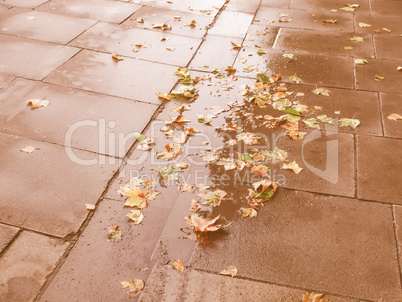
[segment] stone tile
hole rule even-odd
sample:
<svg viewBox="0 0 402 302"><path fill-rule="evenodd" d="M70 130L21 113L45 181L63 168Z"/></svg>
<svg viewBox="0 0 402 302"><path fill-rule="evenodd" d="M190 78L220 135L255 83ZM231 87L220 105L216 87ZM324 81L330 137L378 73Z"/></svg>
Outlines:
<svg viewBox="0 0 402 302"><path fill-rule="evenodd" d="M267 53L262 55L257 55L258 47L253 48L246 48L244 53L238 57L247 58L247 62L242 63L237 60L234 66L237 70L238 76L252 77L255 78L256 73L260 72L269 75L282 74L282 81L290 82L289 77L296 74L301 79L301 83L305 84L320 85L345 88L354 88L353 58L317 54L299 53L295 53L294 59L283 58L285 51L262 49ZM254 71L250 72L247 70L254 65Z"/></svg>
<svg viewBox="0 0 402 302"><path fill-rule="evenodd" d="M9 8L9 7L1 5L1 1L0 3L0 13L2 13L8 10Z"/></svg>
<svg viewBox="0 0 402 302"><path fill-rule="evenodd" d="M285 28L313 29L317 30L349 32L353 32L354 28L353 23L353 14L342 14L325 11L314 13L310 11L296 10L281 8L261 7L256 14L256 19L260 19L259 25L267 25ZM322 21L328 19L335 19L338 21L333 24L329 23L325 23ZM280 19L294 19L289 22L279 22ZM289 15L285 17L280 17L280 13ZM274 19L276 21L271 23Z"/></svg>
<svg viewBox="0 0 402 302"><path fill-rule="evenodd" d="M169 211L151 207L144 209L144 219L140 225L134 225L125 214L130 212L128 208L123 208L123 203L109 200L103 200L91 221L81 236L53 281L42 297L40 301L126 301L129 297L122 288L120 282L137 278L146 280L151 271L138 270L142 268L152 268L153 264L151 256L169 213ZM107 228L113 225L118 225L122 231L122 239L119 243L110 241L107 236Z"/></svg>
<svg viewBox="0 0 402 302"><path fill-rule="evenodd" d="M9 243L17 234L19 230L20 229L11 226L0 224L0 254Z"/></svg>
<svg viewBox="0 0 402 302"><path fill-rule="evenodd" d="M256 45L261 48L268 49L273 47L279 31L279 28L265 26L253 24L249 28L249 30L243 44L244 47L256 47ZM239 57L242 56L242 52L240 52Z"/></svg>
<svg viewBox="0 0 402 302"><path fill-rule="evenodd" d="M186 12L147 6L144 6L137 11L122 24L126 26L131 27L151 29L157 31L162 36L167 33L171 33L181 35L197 38L202 38L205 34L208 27L213 21L213 17L206 15L200 15L193 13ZM162 31L161 29L153 29L153 24L164 23L169 24L172 28L169 30ZM185 24L190 24L193 19L197 22L195 27L186 26ZM174 19L175 15L181 17L180 21ZM136 19L143 19L145 23L139 23Z"/></svg>
<svg viewBox="0 0 402 302"><path fill-rule="evenodd" d="M399 151L402 147L402 140L376 137L358 136L357 142L358 170L357 180L358 182L358 197L362 199L372 200L390 203L402 204L402 188L400 185L400 169L402 162Z"/></svg>
<svg viewBox="0 0 402 302"><path fill-rule="evenodd" d="M96 21L47 13L19 8L13 8L2 14L2 18L0 22L0 32L4 34L37 40L65 44L73 39L91 26L96 23Z"/></svg>
<svg viewBox="0 0 402 302"><path fill-rule="evenodd" d="M0 93L0 102L2 109L0 116L0 129L3 131L36 139L113 156L123 157L134 142L133 131L141 132L158 107L152 104L141 104L137 102L60 86L22 79L18 79ZM51 102L45 110L30 110L25 101L30 99L44 97Z"/></svg>
<svg viewBox="0 0 402 302"><path fill-rule="evenodd" d="M0 0L0 4L2 4L12 6L22 7L33 8L38 6L48 1L49 0Z"/></svg>
<svg viewBox="0 0 402 302"><path fill-rule="evenodd" d="M196 268L217 273L229 265L237 266L239 277L302 288L317 292L329 292L351 297L378 301L383 296L393 294L395 299L400 293L400 283L392 219L391 207L386 205L330 196L325 196L280 189L272 202L266 202L256 218L245 219L237 212L237 218L232 218L233 223L222 230L211 234L208 241L198 246L191 260L191 265ZM226 211L222 205L214 210L213 217ZM226 216L222 216L221 220L224 224Z"/></svg>
<svg viewBox="0 0 402 302"><path fill-rule="evenodd" d="M262 0L260 6L263 7L267 7L284 8L290 8L290 3L291 5L292 0L285 0L281 1L273 0Z"/></svg>
<svg viewBox="0 0 402 302"><path fill-rule="evenodd" d="M190 61L194 53L200 44L202 40L193 38L180 36L152 31L144 29L134 28L132 29L109 23L98 23L72 42L71 45L84 48L114 53L115 52L121 55L163 63L184 66ZM160 36L166 37L168 41L161 41ZM173 47L175 51L169 51L166 47ZM138 43L144 46L139 47L135 46ZM132 50L138 50L136 53Z"/></svg>
<svg viewBox="0 0 402 302"><path fill-rule="evenodd" d="M60 258L63 254L69 244L60 240L54 239L41 235L35 233L23 232L6 252L0 260L0 268L2 272L0 275L0 301L32 301L39 293L41 287L45 281L47 276L51 273Z"/></svg>
<svg viewBox="0 0 402 302"><path fill-rule="evenodd" d="M400 16L402 12L402 8L401 4L399 0L371 0L371 10L373 14L378 15L389 15Z"/></svg>
<svg viewBox="0 0 402 302"><path fill-rule="evenodd" d="M37 10L60 14L64 15L97 20L111 22L119 23L123 21L136 11L141 8L141 5L116 1L104 0L88 0L84 1L76 0L51 0L35 9Z"/></svg>
<svg viewBox="0 0 402 302"><path fill-rule="evenodd" d="M233 48L231 42L238 44L242 44L242 39L236 38L224 37L209 35L206 38L206 39L198 50L195 56L191 62L189 66L191 69L204 70L209 70L218 69L225 70L228 66L232 66L235 60L239 50Z"/></svg>
<svg viewBox="0 0 402 302"><path fill-rule="evenodd" d="M372 34L378 36L376 35L383 36L381 35L390 36L399 36L400 32L400 24L399 20L400 20L398 16L388 15L386 17L379 15L359 14L355 14L355 32L358 33L370 35ZM371 25L371 27L367 27L363 28L359 26L360 21L361 22ZM382 29L386 28L392 31L388 32ZM373 30L380 30L380 33L377 33ZM389 3L389 1L386 2Z"/></svg>
<svg viewBox="0 0 402 302"><path fill-rule="evenodd" d="M10 75L28 78L32 79L41 80L53 70L69 59L80 50L66 46L56 45L48 43L32 41L20 38L2 35L0 35L0 58L1 56L0 73L3 75ZM29 56L26 55L26 50L29 49Z"/></svg>
<svg viewBox="0 0 402 302"><path fill-rule="evenodd" d="M398 66L402 65L402 61L395 61L375 59L370 59L368 64L360 65L355 65L356 77L356 88L363 90L377 91L398 93L402 93L402 87L400 84L402 77L402 72L397 71ZM382 76L385 78L382 80L376 79L376 75Z"/></svg>
<svg viewBox="0 0 402 302"><path fill-rule="evenodd" d="M378 35L374 37L374 41L376 52L377 58L384 59L393 60L397 60L402 61L402 51L401 53L402 45L402 40L401 38L397 38L394 36L382 36ZM401 63L399 66L402 65Z"/></svg>
<svg viewBox="0 0 402 302"><path fill-rule="evenodd" d="M244 38L253 19L253 15L244 13L227 11L223 11L218 18L216 22L212 28L208 32L209 34L230 37Z"/></svg>
<svg viewBox="0 0 402 302"><path fill-rule="evenodd" d="M328 11L335 9L339 11L339 14L353 13L354 14L366 13L370 13L370 9L369 0L357 0L352 3L360 5L354 12L348 12L338 9L347 3L341 0L293 0L290 6L290 8L294 9L298 9L307 10L311 12L315 12Z"/></svg>
<svg viewBox="0 0 402 302"><path fill-rule="evenodd" d="M398 250L399 257L399 261L401 262L402 256L402 206L393 206L393 210L395 222L395 226L396 230L395 229L396 234ZM402 264L402 263L400 263L400 267ZM402 274L402 269L401 272Z"/></svg>
<svg viewBox="0 0 402 302"><path fill-rule="evenodd" d="M0 160L2 181L0 187L0 222L31 229L61 237L65 237L77 231L88 214L85 203L96 203L114 172L118 168L117 164L110 163L107 158L83 151L67 149L56 145L13 136L5 134L0 134L0 144L4 146ZM32 146L38 149L32 153L18 151L27 146Z"/></svg>
<svg viewBox="0 0 402 302"><path fill-rule="evenodd" d="M0 89L4 88L5 87L10 83L11 83L14 78L13 76L9 75L4 75L0 74Z"/></svg>
<svg viewBox="0 0 402 302"><path fill-rule="evenodd" d="M260 0L250 0L246 2L241 0L231 0L225 7L225 11L231 11L255 14L256 10L257 10L260 3Z"/></svg>
<svg viewBox="0 0 402 302"><path fill-rule="evenodd" d="M402 99L402 95L400 94L380 93L381 106L382 112L382 118L384 126L384 132L386 137L402 138L402 125L401 121L397 121L389 120L388 116L394 113L400 114L402 115L401 105Z"/></svg>
<svg viewBox="0 0 402 302"><path fill-rule="evenodd" d="M112 58L111 54L100 53L87 50L84 50L77 55L61 67L48 76L44 81L67 86L127 98L153 103L160 104L160 101L156 95L159 91L165 93L169 92L177 80L173 74L177 67L149 62L136 59L128 58L118 62Z"/></svg>
<svg viewBox="0 0 402 302"><path fill-rule="evenodd" d="M273 48L280 50L285 50L309 53L326 54L340 56L349 56L374 57L374 53L373 42L371 36L367 36L364 40L364 42L353 42L348 40L357 34L351 33L328 32L311 30L304 30L288 28L282 28L279 32L278 37ZM345 46L353 46L352 50L345 49Z"/></svg>
<svg viewBox="0 0 402 302"><path fill-rule="evenodd" d="M139 301L197 301L201 299L205 301L275 301L300 302L306 291L264 283L218 275L186 268L183 274L178 272L168 265L162 266L155 266L148 280L147 285L139 297ZM337 302L346 301L344 302L359 301L355 299L325 295L324 298L330 299L330 301Z"/></svg>
<svg viewBox="0 0 402 302"><path fill-rule="evenodd" d="M167 9L194 13L202 15L208 15L215 16L224 4L226 0L206 0L202 1L196 0L179 0L170 2L170 3L164 0L150 0L145 2L147 6L159 7Z"/></svg>

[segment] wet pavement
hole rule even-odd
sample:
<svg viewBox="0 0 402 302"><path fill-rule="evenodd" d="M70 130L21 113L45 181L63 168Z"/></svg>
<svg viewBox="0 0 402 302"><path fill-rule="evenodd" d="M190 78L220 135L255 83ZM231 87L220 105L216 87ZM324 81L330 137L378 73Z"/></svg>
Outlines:
<svg viewBox="0 0 402 302"><path fill-rule="evenodd" d="M116 1L108 0L69 1L65 0L0 0L0 264L0 301L314 301L303 297L307 291L321 294L330 301L401 301L402 231L402 156L402 52L401 0L358 0L348 5L339 0L171 0ZM124 289L121 282L142 279L146 286L135 295ZM199 224L218 216L217 228L201 233ZM123 239L114 241L107 234L110 226L119 226ZM137 224L126 215L135 209L145 217ZM26 102L33 99L50 104L32 110ZM230 265L238 269L235 277L219 274ZM182 273L171 266L178 258L185 265ZM285 169L294 161L302 171ZM197 214L189 225L183 218ZM250 212L257 217L241 217ZM188 183L188 190L177 188Z"/></svg>

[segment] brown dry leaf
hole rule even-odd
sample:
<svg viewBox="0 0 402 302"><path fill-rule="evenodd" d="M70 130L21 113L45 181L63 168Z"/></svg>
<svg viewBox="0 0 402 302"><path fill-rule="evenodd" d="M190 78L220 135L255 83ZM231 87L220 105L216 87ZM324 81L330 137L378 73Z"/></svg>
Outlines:
<svg viewBox="0 0 402 302"><path fill-rule="evenodd" d="M169 51L175 51L175 48L173 47L167 47L165 48Z"/></svg>
<svg viewBox="0 0 402 302"><path fill-rule="evenodd" d="M44 98L42 99L31 99L26 102L28 103L26 104L31 105L31 110L41 107L47 107L50 103L50 102L46 100Z"/></svg>
<svg viewBox="0 0 402 302"><path fill-rule="evenodd" d="M19 150L27 153L33 153L36 149L36 148L32 146L28 146L22 149Z"/></svg>
<svg viewBox="0 0 402 302"><path fill-rule="evenodd" d="M213 192L201 193L197 195L199 196L205 200L206 201L202 204L207 204L212 206L214 207L219 206L222 200L227 194L227 192L223 190L219 189L215 189Z"/></svg>
<svg viewBox="0 0 402 302"><path fill-rule="evenodd" d="M193 189L192 185L186 184L182 184L178 186L178 190L181 192L191 192Z"/></svg>
<svg viewBox="0 0 402 302"><path fill-rule="evenodd" d="M330 302L330 301L326 299L322 299L323 294L309 293L308 291L307 293L303 295L302 302Z"/></svg>
<svg viewBox="0 0 402 302"><path fill-rule="evenodd" d="M194 20L192 20L189 24L185 24L185 26L188 26L194 28L195 27L197 22Z"/></svg>
<svg viewBox="0 0 402 302"><path fill-rule="evenodd" d="M129 196L124 205L124 206L133 207L137 207L138 209L142 209L148 206L148 203L142 190L138 188L135 188L131 190L125 193L127 194L125 195Z"/></svg>
<svg viewBox="0 0 402 302"><path fill-rule="evenodd" d="M179 260L176 260L172 265L173 268L183 273L184 271L184 267L183 263Z"/></svg>
<svg viewBox="0 0 402 302"><path fill-rule="evenodd" d="M394 113L390 115L387 117L389 120L397 121L395 120L402 120L402 115Z"/></svg>
<svg viewBox="0 0 402 302"><path fill-rule="evenodd" d="M113 53L112 56L113 59L117 61L120 61L124 59L116 53Z"/></svg>
<svg viewBox="0 0 402 302"><path fill-rule="evenodd" d="M135 279L133 280L125 281L121 282L121 284L126 293L132 296L136 295L138 293L144 289L145 283L143 280L139 279Z"/></svg>
<svg viewBox="0 0 402 302"><path fill-rule="evenodd" d="M174 20L177 21L181 21L181 16L174 16Z"/></svg>
<svg viewBox="0 0 402 302"><path fill-rule="evenodd" d="M241 44L237 44L231 41L231 45L233 46L233 49L241 49L242 45L241 47Z"/></svg>
<svg viewBox="0 0 402 302"><path fill-rule="evenodd" d="M333 24L337 22L337 20L335 19L327 19L322 21L325 23Z"/></svg>
<svg viewBox="0 0 402 302"><path fill-rule="evenodd" d="M159 98L170 101L172 97L172 95L168 94L164 94L160 92L157 94Z"/></svg>
<svg viewBox="0 0 402 302"><path fill-rule="evenodd" d="M213 232L219 230L221 227L221 225L215 225L215 223L220 217L220 215L213 219L205 218L202 217L197 214L192 214L191 216L185 217L187 223L193 226L193 230L197 236L198 243L201 244L201 243L206 241L208 237L207 236L207 232Z"/></svg>
<svg viewBox="0 0 402 302"><path fill-rule="evenodd" d="M146 190L144 190L144 195L146 199L151 200L155 200L160 193L161 192L156 191Z"/></svg>
<svg viewBox="0 0 402 302"><path fill-rule="evenodd" d="M238 141L242 141L247 145L253 145L258 144L258 140L262 138L253 133L249 132L245 132L237 135L236 137Z"/></svg>
<svg viewBox="0 0 402 302"><path fill-rule="evenodd" d="M143 221L144 216L142 212L142 210L131 210L129 214L125 215L128 217L133 221L135 225L137 225Z"/></svg>
<svg viewBox="0 0 402 302"><path fill-rule="evenodd" d="M254 166L252 169L252 170L254 173L264 177L268 177L269 179L269 175L266 173L269 171L269 167L268 167L264 165L257 165L259 166Z"/></svg>
<svg viewBox="0 0 402 302"><path fill-rule="evenodd" d="M229 275L233 277L237 275L237 268L234 266L229 266L227 267L220 272L221 275Z"/></svg>
<svg viewBox="0 0 402 302"><path fill-rule="evenodd" d="M108 237L113 241L118 241L122 240L122 232L119 227L120 226L112 226L107 229Z"/></svg>
<svg viewBox="0 0 402 302"><path fill-rule="evenodd" d="M190 211L195 212L197 212L200 208L201 210L201 208L198 203L197 200L193 199L192 198L191 204Z"/></svg>
<svg viewBox="0 0 402 302"><path fill-rule="evenodd" d="M303 169L304 168L300 168L296 162L294 161L288 164L285 164L285 162L281 168L282 169L289 169L296 173L297 174L299 174Z"/></svg>
<svg viewBox="0 0 402 302"><path fill-rule="evenodd" d="M153 24L153 28L155 29L159 28L157 29L166 30L171 30L172 27L170 25L163 23L155 23L157 24Z"/></svg>

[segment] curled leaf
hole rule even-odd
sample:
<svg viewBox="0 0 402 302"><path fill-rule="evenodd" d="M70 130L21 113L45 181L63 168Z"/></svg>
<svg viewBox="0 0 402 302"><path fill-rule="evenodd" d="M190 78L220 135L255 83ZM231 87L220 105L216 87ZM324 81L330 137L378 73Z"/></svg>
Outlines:
<svg viewBox="0 0 402 302"><path fill-rule="evenodd" d="M122 240L122 232L119 227L120 226L112 226L107 229L108 237L113 241L118 241Z"/></svg>
<svg viewBox="0 0 402 302"><path fill-rule="evenodd" d="M31 110L41 107L47 107L50 103L50 102L44 99L31 99L27 101L28 106L29 105L31 105Z"/></svg>
<svg viewBox="0 0 402 302"><path fill-rule="evenodd" d="M286 164L284 163L281 168L282 169L289 169L296 173L297 174L299 174L303 169L302 167L301 169L295 161L292 162L288 164Z"/></svg>
<svg viewBox="0 0 402 302"><path fill-rule="evenodd" d="M36 149L36 148L32 146L28 146L22 149L19 150L26 153L33 153Z"/></svg>
<svg viewBox="0 0 402 302"><path fill-rule="evenodd" d="M121 282L121 284L126 293L132 296L135 295L144 289L145 283L143 280L139 279L135 279L133 280L125 281Z"/></svg>
<svg viewBox="0 0 402 302"><path fill-rule="evenodd" d="M143 221L144 216L141 210L131 210L129 214L125 215L128 217L133 221L135 225L137 225Z"/></svg>
<svg viewBox="0 0 402 302"><path fill-rule="evenodd" d="M229 275L233 277L237 275L237 268L234 266L229 266L227 267L220 272L221 275Z"/></svg>
<svg viewBox="0 0 402 302"><path fill-rule="evenodd" d="M176 260L172 265L173 268L183 273L184 271L184 267L183 263L179 260Z"/></svg>

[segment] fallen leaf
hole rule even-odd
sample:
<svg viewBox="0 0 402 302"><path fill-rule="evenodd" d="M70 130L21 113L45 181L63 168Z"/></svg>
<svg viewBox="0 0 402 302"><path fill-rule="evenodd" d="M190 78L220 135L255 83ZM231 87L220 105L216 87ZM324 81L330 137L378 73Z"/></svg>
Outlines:
<svg viewBox="0 0 402 302"><path fill-rule="evenodd" d="M202 208L198 205L198 204L197 200L193 199L192 198L191 204L190 211L195 212L196 212L200 209Z"/></svg>
<svg viewBox="0 0 402 302"><path fill-rule="evenodd" d="M204 204L207 204L212 206L215 207L220 205L222 200L227 194L227 192L223 190L219 189L215 189L213 192L201 193L197 195L199 196L205 200Z"/></svg>
<svg viewBox="0 0 402 302"><path fill-rule="evenodd" d="M377 74L375 76L376 80L384 80L384 77Z"/></svg>
<svg viewBox="0 0 402 302"><path fill-rule="evenodd" d="M137 23L144 23L144 19L140 18L138 18L136 19Z"/></svg>
<svg viewBox="0 0 402 302"><path fill-rule="evenodd" d="M97 207L93 204L85 204L86 208L89 210L95 210L95 207Z"/></svg>
<svg viewBox="0 0 402 302"><path fill-rule="evenodd" d="M397 71L402 71L402 66L398 66L397 69Z"/></svg>
<svg viewBox="0 0 402 302"><path fill-rule="evenodd" d="M144 216L141 210L131 210L129 214L125 215L128 217L133 221L135 225L137 225L143 221Z"/></svg>
<svg viewBox="0 0 402 302"><path fill-rule="evenodd" d="M331 92L327 89L322 87L321 88L317 88L311 92L313 92L313 93L318 95L320 94L325 96L329 96L329 92Z"/></svg>
<svg viewBox="0 0 402 302"><path fill-rule="evenodd" d="M124 205L124 206L133 207L137 207L138 209L142 209L148 206L148 203L142 190L138 188L135 188L131 190L125 193L129 197L126 201Z"/></svg>
<svg viewBox="0 0 402 302"><path fill-rule="evenodd" d="M286 58L293 59L294 59L294 54L290 53L284 53L282 56Z"/></svg>
<svg viewBox="0 0 402 302"><path fill-rule="evenodd" d="M355 49L353 47L349 46L345 46L344 49L349 50Z"/></svg>
<svg viewBox="0 0 402 302"><path fill-rule="evenodd" d="M355 59L354 62L356 64L362 65L367 64L368 64L368 61L364 59Z"/></svg>
<svg viewBox="0 0 402 302"><path fill-rule="evenodd" d="M315 129L320 129L319 122L314 118L309 118L311 119L307 119L303 120L303 124L304 123L309 127Z"/></svg>
<svg viewBox="0 0 402 302"><path fill-rule="evenodd" d="M107 231L109 238L113 241L118 241L122 240L122 232L119 227L120 226L112 226L108 228Z"/></svg>
<svg viewBox="0 0 402 302"><path fill-rule="evenodd" d="M145 136L140 133L136 132L133 133L133 134L137 141L142 142L145 140Z"/></svg>
<svg viewBox="0 0 402 302"><path fill-rule="evenodd" d="M363 37L355 36L351 38L348 39L355 42L363 42L364 40L364 38Z"/></svg>
<svg viewBox="0 0 402 302"><path fill-rule="evenodd" d="M179 260L176 260L172 265L173 268L183 273L184 271L184 267L183 263Z"/></svg>
<svg viewBox="0 0 402 302"><path fill-rule="evenodd" d="M158 94L157 94L159 98L170 101L172 97L172 95L168 94L164 94L159 92Z"/></svg>
<svg viewBox="0 0 402 302"><path fill-rule="evenodd" d="M262 55L262 54L266 54L266 52L264 50L260 49L258 49L257 52L257 54Z"/></svg>
<svg viewBox="0 0 402 302"><path fill-rule="evenodd" d="M249 132L243 132L245 133L241 133L237 135L236 136L236 137L238 141L242 141L247 145L253 145L258 144L258 140L262 138L253 133Z"/></svg>
<svg viewBox="0 0 402 302"><path fill-rule="evenodd" d="M249 217L254 218L252 217L257 217L258 212L255 209L251 208L244 208L242 212L242 218Z"/></svg>
<svg viewBox="0 0 402 302"><path fill-rule="evenodd" d="M356 10L354 9L356 9L360 6L357 4L345 4L347 5L343 5L340 9L346 11L352 12Z"/></svg>
<svg viewBox="0 0 402 302"><path fill-rule="evenodd" d="M322 299L323 294L309 293L307 291L307 293L303 295L302 302L330 302L330 301L326 299Z"/></svg>
<svg viewBox="0 0 402 302"><path fill-rule="evenodd" d="M50 103L50 102L46 100L44 98L42 99L31 99L26 102L28 103L26 104L31 105L31 110L41 107L47 107Z"/></svg>
<svg viewBox="0 0 402 302"><path fill-rule="evenodd" d="M116 53L113 53L112 56L113 59L117 61L120 61L124 59Z"/></svg>
<svg viewBox="0 0 402 302"><path fill-rule="evenodd" d="M333 124L333 118L327 117L327 115L319 115L321 116L317 116L317 119L321 121L322 122L329 124Z"/></svg>
<svg viewBox="0 0 402 302"><path fill-rule="evenodd" d="M167 47L165 48L169 51L173 51L176 49L173 47Z"/></svg>
<svg viewBox="0 0 402 302"><path fill-rule="evenodd" d="M188 26L194 28L195 27L197 22L194 20L192 20L189 24L185 24L185 26Z"/></svg>
<svg viewBox="0 0 402 302"><path fill-rule="evenodd" d="M193 189L192 185L186 184L182 184L178 186L178 190L182 192L191 192Z"/></svg>
<svg viewBox="0 0 402 302"><path fill-rule="evenodd" d="M219 230L221 227L221 225L215 225L215 223L220 217L220 215L219 215L213 219L205 218L202 217L197 214L192 214L191 216L185 217L187 223L193 226L193 231L196 233L198 242L200 244L205 241L207 240L207 232L213 232Z"/></svg>
<svg viewBox="0 0 402 302"><path fill-rule="evenodd" d="M394 113L390 115L387 117L389 120L394 120L394 121L398 120L402 120L402 115Z"/></svg>
<svg viewBox="0 0 402 302"><path fill-rule="evenodd" d="M198 122L204 124L209 124L212 120L212 119L216 117L216 115L212 114L207 114L205 115L200 114L196 115L198 116Z"/></svg>
<svg viewBox="0 0 402 302"><path fill-rule="evenodd" d="M229 275L233 277L237 275L237 268L234 266L229 266L227 267L220 272L221 275Z"/></svg>
<svg viewBox="0 0 402 302"><path fill-rule="evenodd" d="M327 19L322 21L325 23L328 23L333 24L337 22L337 20L335 19Z"/></svg>
<svg viewBox="0 0 402 302"><path fill-rule="evenodd" d="M360 22L359 23L359 27L363 28L367 28L372 26L371 25L366 23Z"/></svg>
<svg viewBox="0 0 402 302"><path fill-rule="evenodd" d="M295 75L293 75L289 77L289 80L293 82L296 82L298 85L300 83L301 79Z"/></svg>
<svg viewBox="0 0 402 302"><path fill-rule="evenodd" d="M132 296L136 295L138 293L144 289L145 283L143 280L139 279L135 279L133 280L125 281L121 282L121 284L126 293Z"/></svg>
<svg viewBox="0 0 402 302"><path fill-rule="evenodd" d="M158 169L160 173L161 176L165 179L174 180L178 180L178 173L183 171L179 168L177 168L172 166L168 166L161 169L161 168Z"/></svg>
<svg viewBox="0 0 402 302"><path fill-rule="evenodd" d="M36 149L36 148L32 146L28 146L22 149L19 150L27 153L33 153Z"/></svg>
<svg viewBox="0 0 402 302"><path fill-rule="evenodd" d="M266 173L269 171L269 167L268 167L264 165L257 165L259 166L255 166L252 168L252 172L259 175L264 177L268 177L269 179L269 175Z"/></svg>
<svg viewBox="0 0 402 302"><path fill-rule="evenodd" d="M361 122L357 119L341 118L340 120L339 118L340 127L345 127L350 126L355 129L360 123Z"/></svg>
<svg viewBox="0 0 402 302"><path fill-rule="evenodd" d="M383 30L387 32L390 32L393 31L387 28L382 28Z"/></svg>
<svg viewBox="0 0 402 302"><path fill-rule="evenodd" d="M297 174L299 174L303 169L302 167L301 169L295 161L291 162L288 164L286 164L284 163L281 168L282 169L289 169L296 173Z"/></svg>
<svg viewBox="0 0 402 302"><path fill-rule="evenodd" d="M155 23L157 24L153 24L153 28L156 29L167 30L171 30L172 27L168 24L162 23Z"/></svg>

